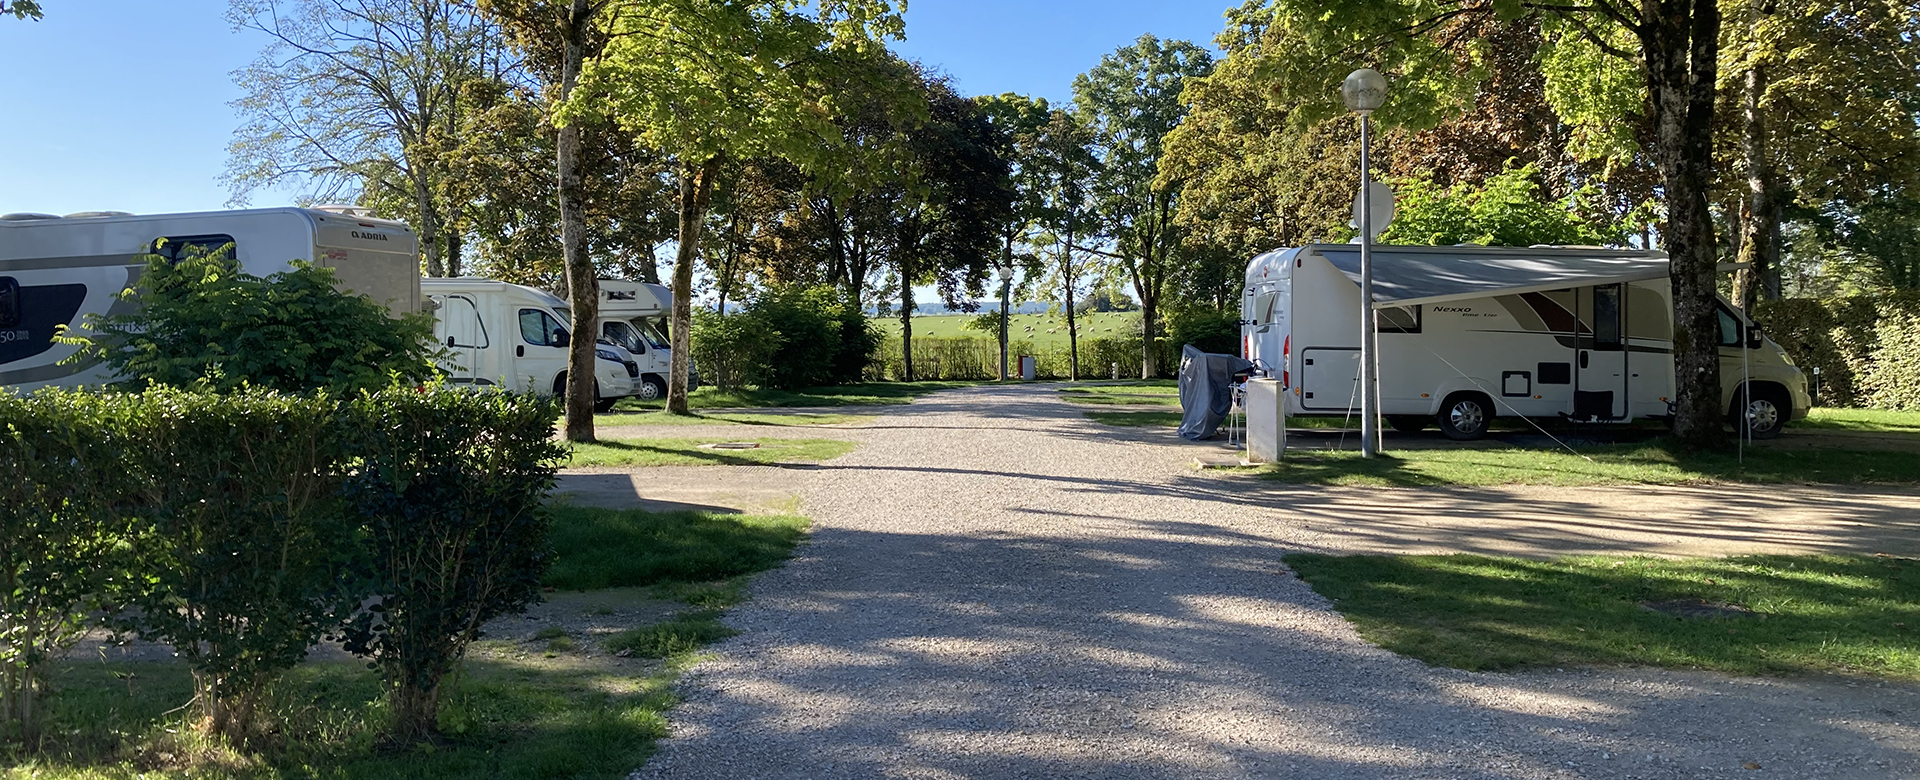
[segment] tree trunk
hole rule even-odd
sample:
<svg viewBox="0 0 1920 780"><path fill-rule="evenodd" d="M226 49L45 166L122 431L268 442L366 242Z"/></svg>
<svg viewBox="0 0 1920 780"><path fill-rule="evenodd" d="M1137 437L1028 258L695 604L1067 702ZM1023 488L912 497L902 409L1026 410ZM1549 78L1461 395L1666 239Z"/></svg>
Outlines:
<svg viewBox="0 0 1920 780"><path fill-rule="evenodd" d="M1717 253L1707 194L1711 182L1713 118L1720 21L1716 0L1647 0L1639 27L1657 136L1656 159L1667 195L1668 219L1663 241L1669 254L1674 313L1673 322L1676 398L1673 431L1684 447L1702 449L1723 443L1716 305Z"/></svg>
<svg viewBox="0 0 1920 780"><path fill-rule="evenodd" d="M912 313L915 305L913 297L911 278L912 264L910 258L903 253L900 263L900 295L901 309L899 316L902 326L902 355L903 361L902 380L910 382L915 380L912 355Z"/></svg>
<svg viewBox="0 0 1920 780"><path fill-rule="evenodd" d="M1760 102L1768 86L1768 75L1762 66L1756 65L1745 71L1743 110L1743 146L1747 169L1747 194L1741 209L1741 238L1737 260L1745 266L1737 272L1733 289L1734 303L1749 314L1753 312L1755 302L1760 299L1775 300L1780 296L1778 269L1781 212L1776 202L1775 174L1768 153L1768 130Z"/></svg>
<svg viewBox="0 0 1920 780"><path fill-rule="evenodd" d="M446 268L448 277L458 277L462 275L463 270L463 240L461 232L457 229L446 230L447 243Z"/></svg>
<svg viewBox="0 0 1920 780"><path fill-rule="evenodd" d="M707 160L696 169L683 170L680 181L679 240L673 277L673 305L670 336L672 347L667 409L671 414L691 415L688 389L691 370L691 332L693 267L698 258L698 247L711 196L714 179L717 175L721 160L716 156Z"/></svg>
<svg viewBox="0 0 1920 780"><path fill-rule="evenodd" d="M595 442L593 414L596 398L595 373L598 294L597 277L586 249L586 220L580 163L581 147L580 129L576 121L558 129L557 144L558 195L564 265L568 284L572 339L570 344L565 399L565 437L570 442ZM572 0L565 28L562 77L558 99L563 102L570 98L584 63L586 38L592 29L589 0Z"/></svg>
<svg viewBox="0 0 1920 780"><path fill-rule="evenodd" d="M419 212L418 241L425 254L426 276L435 278L447 276L440 244L438 217L424 172L415 171L411 177L415 192L416 206Z"/></svg>
<svg viewBox="0 0 1920 780"><path fill-rule="evenodd" d="M1069 380L1078 382L1080 377L1077 348L1077 327L1074 302L1076 282L1071 255L1072 247L1071 232L1062 244L1061 271L1063 288L1064 308L1067 320L1070 347Z"/></svg>

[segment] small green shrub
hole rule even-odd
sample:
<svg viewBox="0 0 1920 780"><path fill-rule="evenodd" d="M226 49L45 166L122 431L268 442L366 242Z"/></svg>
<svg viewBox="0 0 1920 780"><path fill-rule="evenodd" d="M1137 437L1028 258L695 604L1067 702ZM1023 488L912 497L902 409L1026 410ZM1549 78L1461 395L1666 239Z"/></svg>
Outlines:
<svg viewBox="0 0 1920 780"><path fill-rule="evenodd" d="M1871 355L1869 365L1861 383L1868 405L1878 408L1900 410L1920 410L1920 313L1901 312L1881 319L1877 330L1878 344Z"/></svg>
<svg viewBox="0 0 1920 780"><path fill-rule="evenodd" d="M692 335L695 359L713 385L726 390L749 384L778 389L792 389L858 382L880 340L879 332L869 324L859 307L846 301L842 293L831 286L774 285L759 292L737 314L704 313L697 317Z"/></svg>
<svg viewBox="0 0 1920 780"><path fill-rule="evenodd" d="M702 609L680 614L666 621L643 628L620 632L602 642L609 651L622 652L642 658L664 658L698 649L703 645L738 635L737 631L720 623L718 611Z"/></svg>
<svg viewBox="0 0 1920 780"><path fill-rule="evenodd" d="M153 383L186 388L203 382L220 392L250 386L293 392L325 389L338 393L382 387L398 382L415 383L434 375L431 315L422 313L394 320L382 304L336 289L332 270L296 262L293 269L261 278L243 272L229 250L211 252L193 251L178 261L151 255L137 284L123 295L137 306L132 312L91 319L96 336L63 339L83 345L76 359L101 359L135 389Z"/></svg>
<svg viewBox="0 0 1920 780"><path fill-rule="evenodd" d="M1190 344L1205 352L1217 354L1240 354L1241 348L1240 316L1238 312L1222 312L1205 309L1177 312L1169 322L1166 341L1176 356L1172 362L1163 361L1161 365L1174 365L1177 369L1178 353L1183 347Z"/></svg>
<svg viewBox="0 0 1920 780"><path fill-rule="evenodd" d="M342 490L362 526L372 607L355 615L344 627L347 650L373 658L388 684L395 737L410 741L436 734L441 685L488 620L523 610L539 598L541 578L554 558L547 539L552 517L543 505L567 450L551 437L557 411L549 401L516 394L464 392L437 387L424 392L396 388L364 395L343 409L344 452L355 458Z"/></svg>

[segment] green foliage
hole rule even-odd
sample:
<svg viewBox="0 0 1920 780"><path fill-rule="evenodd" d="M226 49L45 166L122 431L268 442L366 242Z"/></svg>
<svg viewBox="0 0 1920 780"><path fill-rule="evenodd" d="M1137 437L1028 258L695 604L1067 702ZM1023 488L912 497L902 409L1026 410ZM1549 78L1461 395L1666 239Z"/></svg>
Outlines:
<svg viewBox="0 0 1920 780"><path fill-rule="evenodd" d="M1006 319L1003 311L996 309L986 311L967 319L961 327L989 335L997 341L1003 321Z"/></svg>
<svg viewBox="0 0 1920 780"><path fill-rule="evenodd" d="M1128 312L1139 308L1133 300L1112 284L1097 287L1077 303L1077 310L1082 313Z"/></svg>
<svg viewBox="0 0 1920 780"><path fill-rule="evenodd" d="M539 599L541 577L553 558L547 543L550 518L544 503L566 449L551 438L556 409L550 401L516 394L459 392L437 387L426 392L392 389L362 396L346 406L346 452L357 459L342 489L362 527L369 592L377 601L345 624L346 649L373 658L389 686L395 736L412 739L436 734L441 685L488 620L521 611Z"/></svg>
<svg viewBox="0 0 1920 780"><path fill-rule="evenodd" d="M153 384L184 388L206 382L211 389L226 391L248 386L291 392L325 389L338 394L424 380L434 374L431 314L421 313L394 320L380 303L336 289L331 269L296 262L294 269L261 278L242 272L229 249L210 252L191 251L178 262L153 254L136 284L125 296L137 306L132 312L93 319L91 326L98 335L78 340L84 345L80 357L98 357L135 387Z"/></svg>
<svg viewBox="0 0 1920 780"><path fill-rule="evenodd" d="M1867 404L1877 408L1920 412L1920 312L1899 312L1882 319L1877 327L1878 345L1870 355L1870 368L1862 383L1867 393Z"/></svg>
<svg viewBox="0 0 1920 780"><path fill-rule="evenodd" d="M1585 203L1599 193L1591 187L1575 193L1565 202L1551 202L1542 197L1537 166L1530 164L1493 176L1480 186L1463 184L1448 188L1438 186L1429 178L1415 178L1396 182L1396 217L1380 238L1382 243L1445 246L1468 243L1490 246L1575 245L1609 245L1624 240L1624 227L1604 225L1604 217L1585 209Z"/></svg>
<svg viewBox="0 0 1920 780"><path fill-rule="evenodd" d="M137 474L137 490L118 498L140 508L135 540L142 578L129 589L123 623L144 639L167 642L194 671L205 730L247 744L268 734L260 707L268 682L304 658L309 647L359 600L343 576L354 554L353 523L338 499L336 404L323 394L301 398L262 390L215 396L155 387L141 395L132 422L138 447L121 453L122 466Z"/></svg>
<svg viewBox="0 0 1920 780"><path fill-rule="evenodd" d="M0 638L0 717L10 735L28 746L36 743L42 720L39 705L47 664L62 657L88 629L97 627L99 612L111 590L124 585L133 562L125 546L131 532L123 501L133 490L138 471L126 467L123 458L148 446L138 434L136 405L126 397L44 391L25 397L0 391L0 540Z"/></svg>
<svg viewBox="0 0 1920 780"><path fill-rule="evenodd" d="M708 512L669 512L566 506L556 510L552 539L558 562L545 576L545 584L564 590L593 590L612 587L649 586L678 581L699 582L725 579L774 567L784 561L807 531L807 519L790 515L744 515Z"/></svg>
<svg viewBox="0 0 1920 780"><path fill-rule="evenodd" d="M42 16L42 10L37 0L12 0L12 2L0 2L0 15L11 15L18 19L25 19L40 20Z"/></svg>
<svg viewBox="0 0 1920 780"><path fill-rule="evenodd" d="M857 382L882 338L858 308L847 301L840 292L829 286L772 285L753 297L742 311L727 316L703 311L696 316L692 337L696 362L710 374L714 386L730 390L746 384L782 389L794 389Z"/></svg>
<svg viewBox="0 0 1920 780"><path fill-rule="evenodd" d="M1169 325L1168 343L1176 355L1185 345L1192 345L1205 352L1217 354L1241 354L1241 336L1238 312L1222 312L1204 309L1181 311L1173 317Z"/></svg>
<svg viewBox="0 0 1920 780"><path fill-rule="evenodd" d="M1892 389L1910 385L1916 369L1901 345L1907 337L1900 325L1920 315L1920 293L1821 299L1788 299L1758 302L1754 317L1770 338L1779 343L1805 372L1819 369L1816 403L1827 406L1853 406L1880 403L1874 400L1880 387L1888 388L1887 401L1897 403L1901 391ZM1883 369L1876 359L1884 337L1891 336L1896 347L1887 353L1888 361Z"/></svg>
<svg viewBox="0 0 1920 780"><path fill-rule="evenodd" d="M703 645L733 636L739 633L720 622L718 610L702 609L677 615L667 621L643 628L618 633L606 639L603 643L607 650L643 658L665 658L696 650Z"/></svg>

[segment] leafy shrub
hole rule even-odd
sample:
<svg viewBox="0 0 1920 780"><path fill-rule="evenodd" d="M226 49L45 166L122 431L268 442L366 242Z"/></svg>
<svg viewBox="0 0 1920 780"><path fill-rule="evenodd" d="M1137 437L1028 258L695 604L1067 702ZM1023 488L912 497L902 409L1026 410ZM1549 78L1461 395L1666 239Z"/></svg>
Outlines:
<svg viewBox="0 0 1920 780"><path fill-rule="evenodd" d="M858 306L848 303L836 288L825 286L776 285L760 291L738 314L724 316L706 312L696 319L693 335L695 360L710 372L713 384L726 390L746 382L769 388L792 389L859 382L879 342L880 333L869 324Z"/></svg>
<svg viewBox="0 0 1920 780"><path fill-rule="evenodd" d="M242 272L230 251L192 252L178 262L153 254L137 284L124 295L138 306L131 312L91 320L95 336L76 340L83 345L82 358L99 358L136 388L152 383L181 388L204 382L223 392L247 385L285 391L325 389L340 393L426 379L434 374L431 314L419 313L396 320L377 302L336 289L332 270L295 262L294 269L261 278Z"/></svg>
<svg viewBox="0 0 1920 780"><path fill-rule="evenodd" d="M566 449L550 437L558 410L549 401L515 394L462 392L435 387L427 392L393 389L365 395L346 406L342 430L349 431L346 451L358 458L342 489L363 527L369 589L376 601L345 625L346 649L372 657L387 681L395 736L408 741L437 733L440 687L488 619L522 611L539 598L540 580L553 558L548 541L550 517L543 505Z"/></svg>
<svg viewBox="0 0 1920 780"><path fill-rule="evenodd" d="M130 531L120 505L132 488L135 472L122 464L123 456L147 445L133 434L136 406L125 397L44 391L25 397L0 392L0 540L0 635L0 711L24 744L34 745L40 728L39 701L46 665L64 656L85 631L96 626L109 588L124 583L130 562L126 547Z"/></svg>
<svg viewBox="0 0 1920 780"><path fill-rule="evenodd" d="M1876 372L1876 357L1884 333L1899 334L1898 321L1920 315L1920 294L1902 293L1879 296L1823 299L1790 299L1758 302L1754 317L1772 339L1779 343L1803 370L1820 369L1817 402L1825 406L1856 406L1875 402L1870 376L1881 376L1880 382L1897 384L1900 361L1896 358L1885 371Z"/></svg>
<svg viewBox="0 0 1920 780"><path fill-rule="evenodd" d="M692 321L691 338L691 352L697 366L703 375L703 383L725 390L733 390L747 384L756 367L764 363L771 344L759 330L756 321L744 314L724 315L710 310L696 310Z"/></svg>
<svg viewBox="0 0 1920 780"><path fill-rule="evenodd" d="M354 528L337 497L336 404L324 395L301 397L256 390L220 395L156 388L141 394L138 417L132 428L138 443L121 454L139 480L130 503L144 508L135 546L141 562L142 583L129 592L129 605L138 609L123 621L143 638L167 642L193 671L204 730L247 744L268 733L261 705L269 681L304 658L308 648L358 600L344 578L354 551Z"/></svg>
<svg viewBox="0 0 1920 780"><path fill-rule="evenodd" d="M1204 309L1177 312L1169 321L1166 340L1176 356L1185 345L1192 345L1205 352L1219 354L1241 354L1241 333L1238 312L1220 312ZM1178 365L1176 357L1172 365Z"/></svg>
<svg viewBox="0 0 1920 780"><path fill-rule="evenodd" d="M1878 344L1871 356L1870 365L1861 383L1870 406L1886 409L1920 411L1920 313L1896 313L1881 320L1878 327Z"/></svg>

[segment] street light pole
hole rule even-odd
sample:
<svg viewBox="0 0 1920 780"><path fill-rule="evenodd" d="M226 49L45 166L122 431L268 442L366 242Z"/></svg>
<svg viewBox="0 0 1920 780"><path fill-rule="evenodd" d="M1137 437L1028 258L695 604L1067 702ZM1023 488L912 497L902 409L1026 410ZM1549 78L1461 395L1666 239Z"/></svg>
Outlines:
<svg viewBox="0 0 1920 780"><path fill-rule="evenodd" d="M1373 305L1371 242L1372 238L1372 191L1370 169L1370 114L1384 103L1387 87L1384 77L1374 70L1362 68L1351 73L1342 84L1342 98L1348 108L1360 114L1360 192L1359 196L1361 339L1360 356L1361 452L1362 458L1372 458L1377 452L1380 444L1376 317Z"/></svg>

